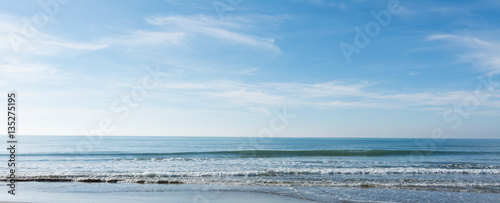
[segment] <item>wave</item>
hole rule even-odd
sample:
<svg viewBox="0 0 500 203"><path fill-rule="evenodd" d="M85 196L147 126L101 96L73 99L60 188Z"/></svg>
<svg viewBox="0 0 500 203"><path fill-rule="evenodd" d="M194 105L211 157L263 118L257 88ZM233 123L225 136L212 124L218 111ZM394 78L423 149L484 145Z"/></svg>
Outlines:
<svg viewBox="0 0 500 203"><path fill-rule="evenodd" d="M95 183L126 183L149 184L183 184L206 185L238 185L261 186L292 186L315 187L350 187L373 188L392 188L422 190L430 190L435 191L437 190L463 192L477 192L500 193L500 182L487 180L479 181L476 180L472 181L466 179L462 180L424 179L410 179L402 177L404 179L390 179L364 178L360 175L359 178L352 178L329 180L299 179L287 176L269 176L270 173L264 177L260 178L225 177L227 178L205 176L177 177L159 177L148 174L141 176L133 175L129 176L125 175L117 176L104 176L66 175L28 176L23 176L16 178L16 181L23 182L72 182ZM0 180L6 181L5 177Z"/></svg>
<svg viewBox="0 0 500 203"><path fill-rule="evenodd" d="M182 178L191 177L215 177L219 178L228 177L260 177L283 176L290 176L307 178L311 175L327 176L348 175L429 175L427 174L436 175L493 175L495 176L500 175L500 169L457 169L435 168L405 167L375 168L326 168L322 169L294 168L278 167L264 170L226 171L228 170L208 171L180 171L160 172L156 171L144 172L110 172L104 173L68 172L57 173L49 172L40 172L24 174L19 175L20 178L48 177L69 178L88 178L92 177L97 178L113 178L117 177L132 178L167 178L178 177Z"/></svg>
<svg viewBox="0 0 500 203"><path fill-rule="evenodd" d="M392 156L407 156L449 155L475 155L500 154L500 152L478 152L450 151L433 151L411 150L298 150L294 151L280 150L241 150L239 151L217 151L195 152L183 152L161 153L141 153L121 152L99 153L48 153L26 154L19 154L26 156L143 156L210 156L222 156L245 157L253 158L278 157L301 157L326 156L330 157L339 156L365 156L369 157Z"/></svg>

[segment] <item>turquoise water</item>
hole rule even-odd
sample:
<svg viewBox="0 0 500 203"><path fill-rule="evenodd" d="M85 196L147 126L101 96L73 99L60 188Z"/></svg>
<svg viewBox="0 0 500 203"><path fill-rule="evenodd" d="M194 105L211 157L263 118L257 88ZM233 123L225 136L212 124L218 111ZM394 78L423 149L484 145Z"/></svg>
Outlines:
<svg viewBox="0 0 500 203"><path fill-rule="evenodd" d="M362 139L340 138L219 138L179 137L102 137L62 136L26 136L21 138L18 144L18 179L26 181L77 182L101 182L111 181L124 184L129 190L138 192L143 189L134 188L132 183L144 183L152 188L166 187L156 183L163 181L178 181L184 184L168 186L169 188L202 187L245 190L249 188L255 192L271 192L284 195L294 195L317 201L328 201L335 196L340 201L354 201L357 195L348 193L355 190L356 194L376 190L372 200L395 201L404 201L410 198L440 198L445 201L450 194L463 200L500 200L500 140L468 139L450 139L444 140L422 139ZM5 163L0 170L3 177L7 177L8 171ZM338 198L338 191L344 191L345 199ZM7 154L5 149L1 155L7 161ZM291 194L285 191L293 187Z"/></svg>

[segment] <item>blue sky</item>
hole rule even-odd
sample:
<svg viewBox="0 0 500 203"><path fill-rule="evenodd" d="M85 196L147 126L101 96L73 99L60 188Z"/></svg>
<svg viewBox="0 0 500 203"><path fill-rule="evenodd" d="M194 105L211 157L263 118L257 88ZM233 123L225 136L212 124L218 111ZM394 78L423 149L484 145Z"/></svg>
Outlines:
<svg viewBox="0 0 500 203"><path fill-rule="evenodd" d="M259 136L263 129L270 128L270 122L286 109L291 118L285 123L273 123L285 128L273 131L273 136L302 137L410 137L431 138L433 130L442 129L448 138L498 138L500 130L500 97L498 87L500 68L500 3L496 1L389 1L334 1L312 0L268 1L189 1L171 0L140 2L136 1L93 1L45 0L40 3L36 1L0 1L0 86L3 93L15 89L19 94L19 132L28 135L79 135L99 132L106 135L211 136ZM147 72L159 68L159 81L147 80L155 87L144 89L143 81L152 76ZM346 56L341 44L350 44L358 51ZM362 34L370 41L356 48L356 42ZM99 128L101 122L107 123L109 128L104 132ZM385 26L372 13L389 15L382 16ZM133 94L137 98L128 104L125 100Z"/></svg>

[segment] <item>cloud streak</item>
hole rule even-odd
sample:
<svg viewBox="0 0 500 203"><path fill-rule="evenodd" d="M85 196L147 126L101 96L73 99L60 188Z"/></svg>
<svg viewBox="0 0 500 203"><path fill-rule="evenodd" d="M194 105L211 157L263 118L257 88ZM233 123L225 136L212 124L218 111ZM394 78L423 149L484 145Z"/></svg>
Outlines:
<svg viewBox="0 0 500 203"><path fill-rule="evenodd" d="M353 84L346 84L340 81L334 81L323 83L308 84L302 83L262 83L252 84L239 82L223 81L213 81L211 82L196 83L182 82L173 82L162 85L161 91L171 92L172 91L180 91L194 98L205 98L222 102L227 102L241 106L250 107L258 106L269 107L281 105L316 108L362 108L385 109L418 109L428 111L442 110L452 105L462 103L466 97L476 94L473 91L444 91L435 93L427 92L421 92L401 94L384 94L380 92L364 90L369 87L373 88L376 83L365 82L361 82ZM482 104L483 107L497 108L496 103L492 102Z"/></svg>
<svg viewBox="0 0 500 203"><path fill-rule="evenodd" d="M480 71L486 72L493 75L500 74L500 55L497 53L500 53L500 43L495 41L481 39L476 37L471 37L462 35L442 34L438 34L436 35L431 35L426 38L429 40L446 40L456 46L467 47L460 59L472 62L477 65L480 69Z"/></svg>
<svg viewBox="0 0 500 203"><path fill-rule="evenodd" d="M275 44L275 40L270 38L262 37L245 33L245 27L235 22L222 22L210 17L199 15L195 16L173 16L149 18L148 17L147 22L153 25L160 26L170 30L173 29L183 32L193 33L209 37L218 39L264 50L271 52L275 54L279 54L283 51Z"/></svg>

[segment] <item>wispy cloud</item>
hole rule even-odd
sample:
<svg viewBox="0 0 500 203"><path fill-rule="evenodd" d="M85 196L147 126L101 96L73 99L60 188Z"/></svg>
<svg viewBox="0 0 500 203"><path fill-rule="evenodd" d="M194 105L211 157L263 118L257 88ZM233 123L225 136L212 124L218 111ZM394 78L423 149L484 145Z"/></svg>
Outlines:
<svg viewBox="0 0 500 203"><path fill-rule="evenodd" d="M236 103L242 105L254 105L258 104L263 105L282 105L288 103L285 97L280 95L276 95L263 92L256 90L249 90L241 89L239 90L220 91L212 92L205 92L201 95L212 97L225 99L231 102Z"/></svg>
<svg viewBox="0 0 500 203"><path fill-rule="evenodd" d="M311 3L318 6L329 7L339 9L343 9L343 10L347 8L347 5L345 3L341 2L335 2L323 0L306 0L306 2Z"/></svg>
<svg viewBox="0 0 500 203"><path fill-rule="evenodd" d="M222 102L226 102L247 107L266 107L282 105L296 106L318 108L363 108L386 109L402 109L407 108L424 110L429 111L442 110L447 107L457 104L463 103L464 99L475 94L473 91L452 91L430 92L421 92L401 94L384 94L380 92L365 90L369 87L372 88L377 83L365 82L361 82L353 84L349 84L339 81L334 81L323 83L310 84L300 83L260 83L254 84L238 82L224 81L214 81L210 82L196 83L177 82L165 84L161 87L163 91L177 90L196 98L204 98ZM479 105L497 108L493 104L485 102Z"/></svg>
<svg viewBox="0 0 500 203"><path fill-rule="evenodd" d="M107 48L107 44L88 43L62 39L56 36L43 32L43 30L35 30L33 34L28 36L23 33L23 26L25 25L22 20L8 15L0 15L0 36L2 40L0 40L0 53L9 54L13 54L19 52L24 54L47 55L54 55L66 52L69 50L95 50Z"/></svg>
<svg viewBox="0 0 500 203"><path fill-rule="evenodd" d="M441 34L436 35L431 35L426 38L429 40L446 40L456 46L465 47L464 54L460 56L460 60L472 62L478 66L480 70L488 73L489 74L500 74L500 55L497 53L500 53L500 43L495 41L487 40L476 37L473 37L461 35Z"/></svg>
<svg viewBox="0 0 500 203"><path fill-rule="evenodd" d="M195 33L201 35L219 39L265 50L277 54L281 53L281 49L276 45L274 39L270 38L253 35L245 31L245 27L235 22L220 21L214 18L201 15L197 15L195 16L172 16L148 18L147 22L153 25L162 26L171 30L177 30L183 32Z"/></svg>
<svg viewBox="0 0 500 203"><path fill-rule="evenodd" d="M255 75L255 73L260 69L256 68L248 68L246 69L240 70L238 71L233 72L238 75Z"/></svg>
<svg viewBox="0 0 500 203"><path fill-rule="evenodd" d="M354 96L356 97L365 96L368 94L361 89L370 85L371 84L367 82L363 82L355 84L346 84L339 81L330 81L332 82L318 83L314 84L292 83L275 83L269 84L276 87L277 89L295 92L305 97L350 97Z"/></svg>
<svg viewBox="0 0 500 203"><path fill-rule="evenodd" d="M451 40L459 42L471 47L483 46L488 47L498 46L498 44L486 41L476 38L466 36L462 36L445 34L439 34L435 35L432 35L428 36L428 39L431 40L443 40L443 39L447 40Z"/></svg>
<svg viewBox="0 0 500 203"><path fill-rule="evenodd" d="M18 81L20 80L26 82L28 81L35 82L39 80L44 80L55 79L59 77L58 74L59 70L51 66L43 64L31 63L23 62L16 58L3 58L0 62L0 78L10 81Z"/></svg>
<svg viewBox="0 0 500 203"><path fill-rule="evenodd" d="M249 110L254 112L263 114L269 116L273 115L272 114L272 113L269 109L261 107L248 107Z"/></svg>
<svg viewBox="0 0 500 203"><path fill-rule="evenodd" d="M182 41L185 37L185 33L179 32L159 32L138 30L128 34L105 40L105 44L106 43L113 45L119 45L117 46L123 45L131 47L136 46L179 46L184 45Z"/></svg>
<svg viewBox="0 0 500 203"><path fill-rule="evenodd" d="M93 44L85 43L71 42L53 41L49 41L44 43L48 45L58 46L58 47L71 49L78 50L97 50L106 48L109 45L103 44Z"/></svg>

